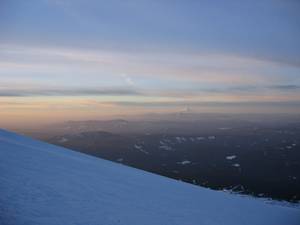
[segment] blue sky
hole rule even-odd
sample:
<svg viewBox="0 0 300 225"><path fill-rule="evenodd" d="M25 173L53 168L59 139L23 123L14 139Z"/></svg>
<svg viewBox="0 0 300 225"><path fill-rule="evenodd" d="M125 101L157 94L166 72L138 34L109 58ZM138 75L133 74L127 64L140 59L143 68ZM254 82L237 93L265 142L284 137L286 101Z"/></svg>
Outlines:
<svg viewBox="0 0 300 225"><path fill-rule="evenodd" d="M295 112L299 104L300 88L300 2L295 0L225 1L167 1L132 0L128 1L38 0L3 0L0 5L0 104L3 116L12 118L23 113L25 119L30 119L30 111L38 109L41 120L50 119L47 110L54 108L55 113L65 119L69 109L81 104L76 119L98 118L123 112L130 113L177 111L186 105L197 111L215 111L216 109L198 105L210 103L222 103L221 111L247 112L245 103L250 102L253 111L258 112L263 102L278 104L271 112ZM241 103L243 107L233 108L231 103ZM99 113L99 109L105 109L103 113ZM267 107L263 112L271 111ZM283 111L282 103L286 103Z"/></svg>

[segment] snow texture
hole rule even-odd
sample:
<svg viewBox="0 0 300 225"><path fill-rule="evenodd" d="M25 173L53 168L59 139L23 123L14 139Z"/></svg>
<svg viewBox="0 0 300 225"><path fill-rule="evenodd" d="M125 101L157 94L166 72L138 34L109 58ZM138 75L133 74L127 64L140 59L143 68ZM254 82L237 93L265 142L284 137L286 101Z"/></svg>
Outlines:
<svg viewBox="0 0 300 225"><path fill-rule="evenodd" d="M238 196L227 193L215 191L170 179L73 151L41 142L0 129L0 225L7 225L128 225L232 225L299 225L300 219L300 209L277 205L272 205L256 199Z"/></svg>

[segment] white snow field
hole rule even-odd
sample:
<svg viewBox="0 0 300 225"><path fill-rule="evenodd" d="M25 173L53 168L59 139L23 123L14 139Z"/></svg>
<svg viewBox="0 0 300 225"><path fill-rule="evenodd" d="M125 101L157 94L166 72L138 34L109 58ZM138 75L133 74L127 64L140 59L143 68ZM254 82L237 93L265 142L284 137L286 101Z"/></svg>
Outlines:
<svg viewBox="0 0 300 225"><path fill-rule="evenodd" d="M300 209L285 206L268 204L260 200L249 197L243 197L219 191L215 191L177 181L118 164L38 141L0 129L0 225L7 225L300 225Z"/></svg>

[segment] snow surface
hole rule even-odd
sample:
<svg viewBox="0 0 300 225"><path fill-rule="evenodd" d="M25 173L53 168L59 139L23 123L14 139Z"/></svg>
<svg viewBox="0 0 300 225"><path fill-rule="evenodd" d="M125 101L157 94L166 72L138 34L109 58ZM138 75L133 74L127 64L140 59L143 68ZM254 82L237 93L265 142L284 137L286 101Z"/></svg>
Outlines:
<svg viewBox="0 0 300 225"><path fill-rule="evenodd" d="M73 151L47 144L6 131L0 129L0 225L7 225L156 225L264 225L299 225L300 219L300 209L277 205L272 205L253 198L243 197L207 189L170 179Z"/></svg>

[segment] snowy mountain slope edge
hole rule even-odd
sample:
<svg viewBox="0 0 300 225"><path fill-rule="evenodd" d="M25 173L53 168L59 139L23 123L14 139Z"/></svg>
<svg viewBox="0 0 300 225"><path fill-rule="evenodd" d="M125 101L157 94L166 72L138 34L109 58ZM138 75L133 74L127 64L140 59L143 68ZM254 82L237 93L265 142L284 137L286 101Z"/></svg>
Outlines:
<svg viewBox="0 0 300 225"><path fill-rule="evenodd" d="M0 224L11 225L19 225L23 224L38 225L42 224L49 225L70 224L87 225L115 225L119 224L128 225L168 225L190 225L194 224L213 225L225 224L232 225L256 225L270 224L275 225L300 224L300 209L268 204L256 199L246 198L203 188L180 182L132 168L31 139L5 130L0 130Z"/></svg>

